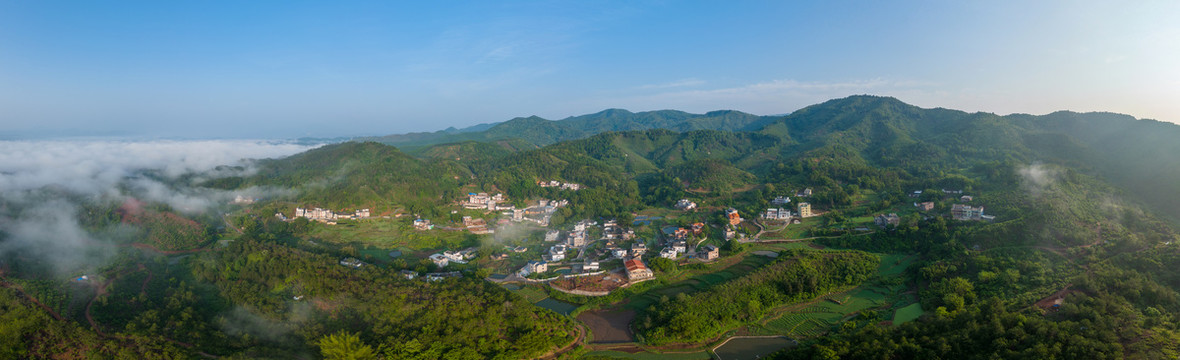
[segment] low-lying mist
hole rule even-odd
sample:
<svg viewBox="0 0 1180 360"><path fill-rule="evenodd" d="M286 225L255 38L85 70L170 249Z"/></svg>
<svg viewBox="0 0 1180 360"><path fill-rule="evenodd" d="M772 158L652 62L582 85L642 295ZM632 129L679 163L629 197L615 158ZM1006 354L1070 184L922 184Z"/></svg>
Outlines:
<svg viewBox="0 0 1180 360"><path fill-rule="evenodd" d="M250 175L255 169L255 159L284 157L315 147L282 142L239 140L205 140L195 141L0 141L0 263L9 254L33 258L58 274L101 265L115 252L103 244L135 234L124 224L101 229L83 226L82 216L104 216L81 211L108 208L101 204L118 204L132 198L150 203L164 204L178 213L193 215L208 212L237 198L250 199L292 195L291 189L251 188L233 191L218 190L191 186L193 181L228 176Z"/></svg>

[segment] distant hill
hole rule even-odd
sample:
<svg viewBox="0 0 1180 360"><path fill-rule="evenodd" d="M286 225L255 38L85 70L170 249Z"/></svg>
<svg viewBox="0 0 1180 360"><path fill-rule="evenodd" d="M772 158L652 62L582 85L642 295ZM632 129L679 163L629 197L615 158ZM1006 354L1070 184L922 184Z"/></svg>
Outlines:
<svg viewBox="0 0 1180 360"><path fill-rule="evenodd" d="M363 138L357 141L372 141L396 146L412 153L430 145L471 141L486 142L500 140L516 139L533 146L544 146L563 141L585 138L602 132L665 129L680 132L699 130L747 131L757 130L774 121L775 117L759 116L732 110L715 111L704 114L695 114L673 110L650 111L635 113L620 109L609 109L597 113L572 117L561 120L550 120L534 116L514 119L499 123L478 125L462 129L449 128L443 131L402 134Z"/></svg>
<svg viewBox="0 0 1180 360"><path fill-rule="evenodd" d="M471 176L464 167L453 161L424 161L408 155L394 147L371 142L347 142L328 145L286 158L260 161L258 172L250 176L223 178L207 182L205 186L220 188L235 188L264 185L296 189L299 193L297 200L304 205L328 208L338 211L368 208L379 213L403 206L411 211L436 206L444 197L451 198L461 183L457 179Z"/></svg>
<svg viewBox="0 0 1180 360"><path fill-rule="evenodd" d="M943 171L952 171L979 161L1034 163L1056 163L1080 169L1092 169L1139 200L1152 205L1175 221L1180 207L1180 157L1175 156L1180 150L1180 125L1152 120L1139 120L1127 115L1103 112L1083 113L1064 111L1043 115L1014 114L1003 116L990 113L971 113L941 108L923 109L890 97L870 96L853 96L833 100L801 109L766 126L759 132L772 133L788 129L799 145L787 151L805 156L848 155L875 166L899 166L912 169L924 169L927 176Z"/></svg>
<svg viewBox="0 0 1180 360"><path fill-rule="evenodd" d="M470 128L376 138L411 150L406 152L372 143L353 143L327 147L287 159L265 163L264 171L248 179L238 179L247 185L283 185L301 183L296 179L341 180L350 184L332 185L336 189L356 188L343 199L326 189L304 192L303 199L349 207L375 193L395 202L405 200L391 185L418 188L417 204L445 203L460 184L523 189L538 180L560 180L618 189L648 173L678 179L695 189L741 188L752 183L815 184L835 189L839 183L898 192L913 188L982 186L989 176L1015 176L1016 167L1039 163L1057 164L1097 175L1172 218L1180 206L1180 159L1171 155L1180 152L1180 126L1118 114L1061 112L1045 115L973 113L941 108L923 109L890 97L852 96L809 106L782 117L763 117L730 110L698 114L670 110L635 113L616 109L555 121L532 117ZM425 174L434 174L455 184L432 184ZM379 163L381 169L365 169Z"/></svg>

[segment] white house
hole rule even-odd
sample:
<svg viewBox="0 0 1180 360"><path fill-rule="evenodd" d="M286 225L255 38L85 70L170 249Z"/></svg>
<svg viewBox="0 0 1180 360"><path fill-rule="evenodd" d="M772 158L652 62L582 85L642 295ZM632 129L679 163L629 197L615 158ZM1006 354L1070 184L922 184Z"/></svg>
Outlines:
<svg viewBox="0 0 1180 360"><path fill-rule="evenodd" d="M429 256L429 259L439 267L441 268L446 267L449 263L449 259L441 253L437 253Z"/></svg>
<svg viewBox="0 0 1180 360"><path fill-rule="evenodd" d="M525 266L521 268L519 272L520 276L524 277L534 273L542 273L548 271L548 265L546 262L538 261L529 261Z"/></svg>

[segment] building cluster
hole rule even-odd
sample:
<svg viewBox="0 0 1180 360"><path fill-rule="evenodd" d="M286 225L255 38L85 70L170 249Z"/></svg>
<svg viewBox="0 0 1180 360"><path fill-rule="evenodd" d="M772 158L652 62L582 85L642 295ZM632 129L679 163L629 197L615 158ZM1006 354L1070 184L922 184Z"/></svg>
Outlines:
<svg viewBox="0 0 1180 360"><path fill-rule="evenodd" d="M424 230L429 230L433 229L434 225L427 219L415 219L413 222L413 227L417 230L426 231Z"/></svg>
<svg viewBox="0 0 1180 360"><path fill-rule="evenodd" d="M567 233L566 238L566 243L571 247L584 247L587 243L587 237L588 235L587 226L595 225L597 224L584 220L575 224L573 230Z"/></svg>
<svg viewBox="0 0 1180 360"><path fill-rule="evenodd" d="M536 273L543 273L548 271L548 263L543 261L529 261L525 266L520 269L518 273L522 277L526 277L529 275Z"/></svg>
<svg viewBox="0 0 1180 360"><path fill-rule="evenodd" d="M678 210L685 211L689 211L693 210L697 208L697 204L687 199L681 199L675 204L674 208Z"/></svg>
<svg viewBox="0 0 1180 360"><path fill-rule="evenodd" d="M559 181L553 180L551 181L538 181L537 184L541 187L545 188L550 187L554 187L566 190L577 191L584 187L580 184L574 183L564 183Z"/></svg>
<svg viewBox="0 0 1180 360"><path fill-rule="evenodd" d="M719 250L716 246L712 245L706 245L698 249L699 257L704 260L714 260L719 258Z"/></svg>
<svg viewBox="0 0 1180 360"><path fill-rule="evenodd" d="M459 271L451 271L449 272L438 272L428 273L421 277L428 282L434 282L441 281L447 278L455 278L463 276ZM408 270L401 270L399 274L409 281L419 277L419 275L416 271Z"/></svg>
<svg viewBox="0 0 1180 360"><path fill-rule="evenodd" d="M743 220L740 215L740 214L737 210L733 208L726 209L725 215L728 221L729 225L734 226L740 224Z"/></svg>
<svg viewBox="0 0 1180 360"><path fill-rule="evenodd" d="M474 210L486 210L490 211L509 210L515 209L515 207L511 205L502 205L506 200L503 194L490 195L487 193L468 193L468 199L462 203L463 208Z"/></svg>
<svg viewBox="0 0 1180 360"><path fill-rule="evenodd" d="M806 188L796 193L796 197L808 197L812 196L813 192L811 188Z"/></svg>
<svg viewBox="0 0 1180 360"><path fill-rule="evenodd" d="M779 221L784 221L789 220L793 217L789 209L781 208L768 208L762 216L762 218L766 220Z"/></svg>
<svg viewBox="0 0 1180 360"><path fill-rule="evenodd" d="M977 207L964 204L954 204L952 206L951 213L952 219L956 220L973 221L978 221L982 220L991 221L995 219L995 216L984 215L984 207L980 206Z"/></svg>
<svg viewBox="0 0 1180 360"><path fill-rule="evenodd" d="M461 272L455 271L449 272L443 272L427 273L424 278L429 282L434 282L441 281L447 278L457 278L462 276Z"/></svg>
<svg viewBox="0 0 1180 360"><path fill-rule="evenodd" d="M898 226L900 223L900 217L895 213L891 213L886 215L878 215L874 217L875 224L881 227L884 227L888 225Z"/></svg>
<svg viewBox="0 0 1180 360"><path fill-rule="evenodd" d="M547 262L556 262L563 261L566 256L566 251L569 249L567 245L563 244L558 244L553 246L548 250L547 254L543 255L543 259Z"/></svg>
<svg viewBox="0 0 1180 360"><path fill-rule="evenodd" d="M352 213L337 213L327 209L318 208L308 209L298 207L295 209L294 218L304 217L310 220L323 222L329 224L335 224L337 220L350 219L350 220L361 219L366 219L370 217L370 209L359 209Z"/></svg>
<svg viewBox="0 0 1180 360"><path fill-rule="evenodd" d="M598 271L600 267L599 261L594 261L586 258L582 266L582 272L589 272Z"/></svg>
<svg viewBox="0 0 1180 360"><path fill-rule="evenodd" d="M360 268L366 264L357 258L347 257L339 261L340 265L353 268Z"/></svg>
<svg viewBox="0 0 1180 360"><path fill-rule="evenodd" d="M602 234L600 241L605 241L605 247L590 250L586 247L597 241L590 239L590 227L600 226L598 222L585 220L575 223L572 229L567 231L553 230L547 231L544 236L544 242L553 243L542 255L541 260L528 263L517 272L522 276L545 271L534 262L540 262L549 265L554 263L565 262L570 263L575 272L591 272L599 270L599 261L614 259L626 259L629 253L627 249L620 248L615 241L635 239L634 230L620 226L617 220L607 220L601 224ZM641 240L631 249L630 254L634 256L642 255L646 251L646 247Z"/></svg>
<svg viewBox="0 0 1180 360"><path fill-rule="evenodd" d="M634 230L620 227L617 220L609 220L603 223L603 238L609 240L630 240L636 237Z"/></svg>
<svg viewBox="0 0 1180 360"><path fill-rule="evenodd" d="M524 209L515 209L514 207L510 213L503 213L511 216L512 221L517 222L530 221L538 224L542 226L548 226L551 218L558 208L569 205L569 200L559 200L553 201L545 199L540 199L537 204L528 207Z"/></svg>
<svg viewBox="0 0 1180 360"><path fill-rule="evenodd" d="M980 206L973 206L966 204L973 201L974 197L970 195L964 195L964 190L954 190L940 189L944 195L951 195L951 200L957 195L959 203L953 204L951 210L951 218L955 220L968 221L993 221L995 217L984 214L984 207ZM925 202L917 202L913 204L918 210L924 212L933 211L936 204L932 201ZM919 198L925 193L921 190L916 190L909 193L910 197Z"/></svg>
<svg viewBox="0 0 1180 360"><path fill-rule="evenodd" d="M452 263L466 264L470 260L476 257L477 253L477 248L468 248L463 250L455 251L448 250L441 253L436 253L429 256L429 258L434 264L440 268L443 268Z"/></svg>
<svg viewBox="0 0 1180 360"><path fill-rule="evenodd" d="M689 254L688 243L693 235L702 235L706 225L700 222L691 224L688 228L681 227L674 229L664 229L667 237L663 247L657 256L670 259L677 259L682 255ZM638 257L646 252L646 245L641 242L633 245L632 252L632 256ZM697 258L705 258L698 253Z"/></svg>
<svg viewBox="0 0 1180 360"><path fill-rule="evenodd" d="M474 218L470 216L464 216L462 219L463 223L467 230L474 234L489 234L494 233L494 230L490 229L485 219L479 218Z"/></svg>
<svg viewBox="0 0 1180 360"><path fill-rule="evenodd" d="M647 249L646 242L642 241L638 241L633 243L630 251L630 257L638 258L646 254Z"/></svg>

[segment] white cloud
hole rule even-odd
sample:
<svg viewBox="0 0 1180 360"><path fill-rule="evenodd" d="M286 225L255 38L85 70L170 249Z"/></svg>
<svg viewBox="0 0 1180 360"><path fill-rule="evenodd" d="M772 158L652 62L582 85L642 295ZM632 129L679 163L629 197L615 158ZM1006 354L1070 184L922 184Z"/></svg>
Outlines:
<svg viewBox="0 0 1180 360"><path fill-rule="evenodd" d="M250 166L250 159L283 157L310 149L310 146L262 141L236 140L207 140L200 141L0 141L0 193L9 193L36 189L48 186L60 187L73 192L98 195L106 193L130 175L143 170L160 170L164 176L175 177L186 173L210 171L221 165Z"/></svg>
<svg viewBox="0 0 1180 360"><path fill-rule="evenodd" d="M96 230L83 228L78 219L79 205L73 196L62 196L58 191L38 192L46 187L77 195L92 196L99 201L118 201L129 196L153 202L164 203L183 213L199 213L229 202L239 195L250 198L290 195L290 190L257 187L231 191L191 187L183 182L159 181L160 176L173 179L188 173L211 177L248 173L253 169L250 159L282 157L306 150L311 146L261 141L210 141L0 141L0 230L6 235L0 238L0 254L15 252L38 259L37 263L49 265L58 273L77 271L103 263L113 252L107 240L136 236L131 225L115 225ZM238 170L213 170L221 165L240 166ZM144 176L144 171L150 171L152 176Z"/></svg>

